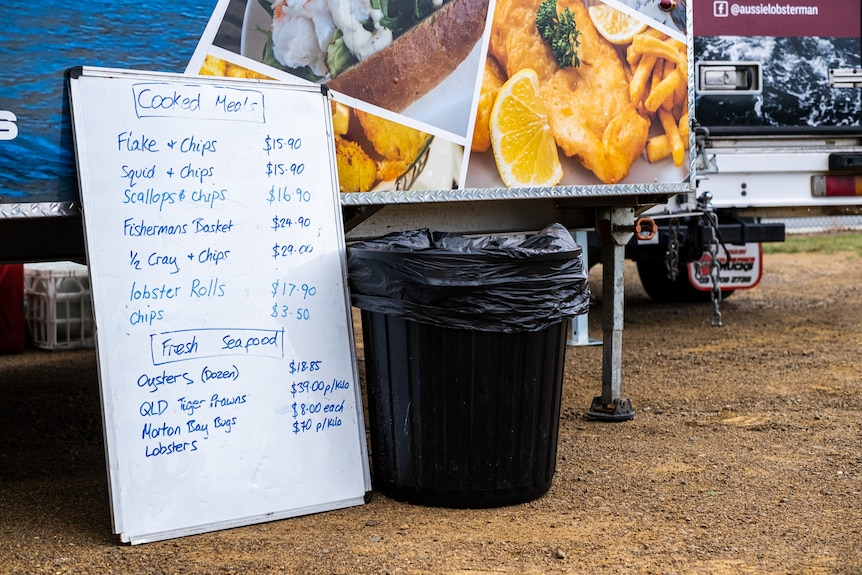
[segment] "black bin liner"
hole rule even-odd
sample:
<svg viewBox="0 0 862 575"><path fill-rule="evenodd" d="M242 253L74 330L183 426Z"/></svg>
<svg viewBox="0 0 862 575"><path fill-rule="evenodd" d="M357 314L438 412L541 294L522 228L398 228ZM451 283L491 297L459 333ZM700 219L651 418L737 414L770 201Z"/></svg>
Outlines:
<svg viewBox="0 0 862 575"><path fill-rule="evenodd" d="M589 285L581 248L563 226L555 224L532 236L469 237L419 230L393 234L347 247L352 303L361 310L374 486L386 495L407 502L436 506L483 508L519 503L540 497L550 488L555 467L568 319L589 310Z"/></svg>

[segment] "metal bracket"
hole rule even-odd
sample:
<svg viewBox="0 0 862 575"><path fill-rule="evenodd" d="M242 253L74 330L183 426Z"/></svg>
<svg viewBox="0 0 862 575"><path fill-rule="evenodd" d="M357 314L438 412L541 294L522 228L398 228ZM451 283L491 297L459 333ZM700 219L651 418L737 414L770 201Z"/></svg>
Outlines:
<svg viewBox="0 0 862 575"><path fill-rule="evenodd" d="M610 404L604 404L601 396L597 396L593 400L587 414L588 418L603 421L612 422L627 421L633 419L635 415L635 411L632 406L631 401L627 398L620 398L615 400Z"/></svg>

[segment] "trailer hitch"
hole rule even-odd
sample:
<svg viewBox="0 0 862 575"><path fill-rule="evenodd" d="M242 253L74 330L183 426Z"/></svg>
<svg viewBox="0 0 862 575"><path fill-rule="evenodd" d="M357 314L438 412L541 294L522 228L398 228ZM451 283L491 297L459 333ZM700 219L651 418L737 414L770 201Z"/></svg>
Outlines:
<svg viewBox="0 0 862 575"><path fill-rule="evenodd" d="M613 225L613 232L629 232L634 234L635 238L641 241L648 241L653 239L658 231L658 226L652 218L643 216L636 219L633 225Z"/></svg>

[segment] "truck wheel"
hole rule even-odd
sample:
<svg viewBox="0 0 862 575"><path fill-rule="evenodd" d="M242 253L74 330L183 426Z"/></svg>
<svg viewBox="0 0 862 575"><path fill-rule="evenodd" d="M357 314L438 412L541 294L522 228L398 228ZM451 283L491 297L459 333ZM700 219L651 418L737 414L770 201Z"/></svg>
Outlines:
<svg viewBox="0 0 862 575"><path fill-rule="evenodd" d="M687 267L686 263L680 264L676 280L672 282L667 276L667 272L662 262L655 260L645 259L636 261L639 278L644 289L649 297L656 302L669 303L705 302L711 301L711 292L699 290L693 286L689 280ZM722 299L729 297L735 290L722 290Z"/></svg>

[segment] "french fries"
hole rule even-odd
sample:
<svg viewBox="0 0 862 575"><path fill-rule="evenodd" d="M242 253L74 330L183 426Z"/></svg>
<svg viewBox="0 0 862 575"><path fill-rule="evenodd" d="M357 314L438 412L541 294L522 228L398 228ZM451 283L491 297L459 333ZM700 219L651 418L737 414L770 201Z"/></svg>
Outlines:
<svg viewBox="0 0 862 575"><path fill-rule="evenodd" d="M686 45L652 28L648 28L644 32L636 35L626 50L625 59L629 66L629 93L632 103L642 115L651 118L661 126L663 133L648 139L645 150L648 161L655 162L671 157L678 168L685 162L685 153L689 146L688 105L687 99L688 83Z"/></svg>
<svg viewBox="0 0 862 575"><path fill-rule="evenodd" d="M662 108L658 110L658 115L670 147L672 156L674 163L677 167L681 166L684 159L685 151L677 121L672 115L672 113L667 111Z"/></svg>
<svg viewBox="0 0 862 575"><path fill-rule="evenodd" d="M676 68L672 73L657 81L654 74L653 82L650 94L644 100L644 107L651 112L655 112L660 108L670 112L673 106L673 96L678 86L682 80Z"/></svg>
<svg viewBox="0 0 862 575"><path fill-rule="evenodd" d="M657 61L657 57L653 55L644 55L638 61L637 65L632 74L632 79L629 86L629 92L631 101L636 107L641 108L642 101L647 89L647 85L652 76L652 69Z"/></svg>
<svg viewBox="0 0 862 575"><path fill-rule="evenodd" d="M369 192L382 182L392 182L406 173L427 147L430 140L430 135L410 127L333 101L331 105L339 188L342 193Z"/></svg>
<svg viewBox="0 0 862 575"><path fill-rule="evenodd" d="M209 54L207 54L199 72L200 75L240 78L259 79L272 80L272 78L263 74L254 71Z"/></svg>
<svg viewBox="0 0 862 575"><path fill-rule="evenodd" d="M656 162L672 156L674 151L672 148L667 134L661 134L648 140L646 146L646 153L648 161L652 162ZM677 130L685 148L688 141L689 134L688 113L685 113L680 119L677 125Z"/></svg>

